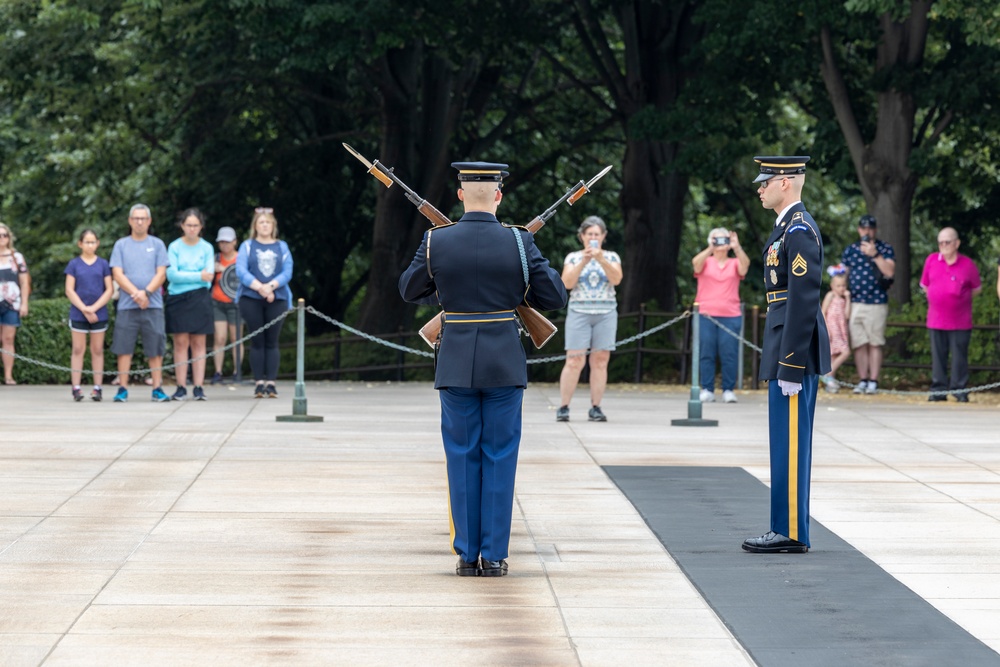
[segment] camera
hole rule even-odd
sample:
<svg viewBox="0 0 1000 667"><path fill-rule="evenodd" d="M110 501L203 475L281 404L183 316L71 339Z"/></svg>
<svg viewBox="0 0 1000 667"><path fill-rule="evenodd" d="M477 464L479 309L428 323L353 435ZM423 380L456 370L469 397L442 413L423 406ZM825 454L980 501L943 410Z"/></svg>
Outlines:
<svg viewBox="0 0 1000 667"><path fill-rule="evenodd" d="M725 246L730 244L730 239L727 237L713 237L712 241L712 245L717 246Z"/></svg>
<svg viewBox="0 0 1000 667"><path fill-rule="evenodd" d="M590 240L589 245L592 248L598 248L599 246L599 242L597 239L594 239Z"/></svg>
<svg viewBox="0 0 1000 667"><path fill-rule="evenodd" d="M861 241L864 242L871 242L871 236L867 234L866 234L861 237Z"/></svg>

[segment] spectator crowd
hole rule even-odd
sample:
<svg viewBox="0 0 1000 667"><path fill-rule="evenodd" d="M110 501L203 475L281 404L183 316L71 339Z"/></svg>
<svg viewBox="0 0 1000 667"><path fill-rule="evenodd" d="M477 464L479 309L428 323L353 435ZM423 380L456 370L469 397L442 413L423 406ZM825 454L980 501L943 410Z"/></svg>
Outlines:
<svg viewBox="0 0 1000 667"><path fill-rule="evenodd" d="M226 338L235 343L241 335L241 319L254 331L274 320L278 322L252 337L249 363L255 383L254 398L277 397L278 338L283 320L278 318L291 307L292 256L287 244L278 237L278 222L271 208L255 208L247 240L237 249L237 236L233 227L222 227L217 234L218 253L202 236L206 217L196 208L187 209L178 216L179 237L168 246L150 231L154 220L149 206L136 203L128 212L129 234L115 241L109 261L96 254L101 242L95 229L83 229L76 242L80 252L65 267L65 293L69 301L68 323L72 341L70 359L72 400L84 401L84 358L89 344L93 385L89 395L92 401L103 401L105 336L110 327L109 306L115 310L110 352L116 356L114 403L129 401L133 356L140 341L147 360L152 401L208 400L204 388L208 356L213 356L212 384L237 381L240 375L242 345L233 344L233 375L224 376ZM8 225L0 223L0 334L5 385L14 385L15 335L27 313L31 282L27 261L15 247L16 238ZM163 364L168 334L172 336L176 387L171 396L163 389ZM208 353L207 336L214 336L214 350Z"/></svg>

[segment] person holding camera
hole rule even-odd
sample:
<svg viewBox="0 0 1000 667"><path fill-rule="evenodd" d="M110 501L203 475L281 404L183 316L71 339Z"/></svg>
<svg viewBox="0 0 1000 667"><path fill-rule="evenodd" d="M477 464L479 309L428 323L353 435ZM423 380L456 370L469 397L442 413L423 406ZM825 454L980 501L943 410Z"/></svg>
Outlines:
<svg viewBox="0 0 1000 667"><path fill-rule="evenodd" d="M735 389L740 341L737 337L742 326L742 309L739 293L739 283L746 277L750 264L750 259L739 243L738 235L723 228L715 228L708 234L708 246L691 260L698 287L695 301L699 308L699 367L701 386L700 401L715 402L716 357L720 360L722 378L723 400L727 403L737 403ZM735 256L730 258L730 249Z"/></svg>
<svg viewBox="0 0 1000 667"><path fill-rule="evenodd" d="M888 297L887 292L893 281L895 268L894 251L891 245L877 237L877 219L871 215L862 215L858 223L859 241L848 246L842 253L842 262L848 269L848 279L852 302L849 324L850 343L852 348L859 379L853 394L875 394L883 358L883 350L888 309Z"/></svg>
<svg viewBox="0 0 1000 667"><path fill-rule="evenodd" d="M578 236L584 249L568 253L561 276L565 288L570 291L568 310L565 325L565 346L567 358L560 376L560 405L556 414L556 421L569 422L569 405L576 388L589 351L591 408L588 412L588 421L603 422L607 419L600 406L606 386L610 356L615 347L618 314L615 288L623 278L622 262L618 254L602 248L608 232L605 222L599 216L589 216L579 225Z"/></svg>

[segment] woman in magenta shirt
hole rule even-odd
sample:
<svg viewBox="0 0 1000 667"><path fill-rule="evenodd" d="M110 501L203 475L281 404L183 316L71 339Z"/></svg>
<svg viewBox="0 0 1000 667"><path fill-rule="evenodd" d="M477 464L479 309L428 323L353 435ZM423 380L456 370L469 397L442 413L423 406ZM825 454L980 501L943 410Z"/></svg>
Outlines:
<svg viewBox="0 0 1000 667"><path fill-rule="evenodd" d="M715 402L714 392L717 356L721 363L723 399L726 403L736 403L737 398L734 392L737 374L739 340L729 333L720 330L720 326L736 334L740 331L742 320L742 308L739 295L739 283L747 274L751 261L740 245L737 234L722 228L715 228L708 234L708 246L691 260L698 285L696 299L699 309L699 367L701 387L700 400L704 402ZM710 315L719 325L706 318L701 315ZM736 257L728 256L731 249Z"/></svg>
<svg viewBox="0 0 1000 667"><path fill-rule="evenodd" d="M946 401L946 391L952 391L959 402L968 402L968 393L960 390L966 387L968 380L968 351L972 327L972 298L981 291L981 280L977 267L972 260L958 252L960 242L956 229L946 227L938 233L938 252L927 256L919 285L928 298L927 326L930 336L932 359L932 376L931 393L929 401ZM948 368L949 354L951 358L950 376Z"/></svg>

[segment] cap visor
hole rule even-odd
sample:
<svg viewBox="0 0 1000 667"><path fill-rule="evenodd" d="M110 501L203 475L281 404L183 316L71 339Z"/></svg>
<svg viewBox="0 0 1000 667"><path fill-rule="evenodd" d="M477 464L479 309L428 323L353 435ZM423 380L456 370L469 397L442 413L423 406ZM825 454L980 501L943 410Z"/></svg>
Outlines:
<svg viewBox="0 0 1000 667"><path fill-rule="evenodd" d="M764 174L762 173L758 175L758 177L752 182L757 183L771 179L775 175L771 174Z"/></svg>

